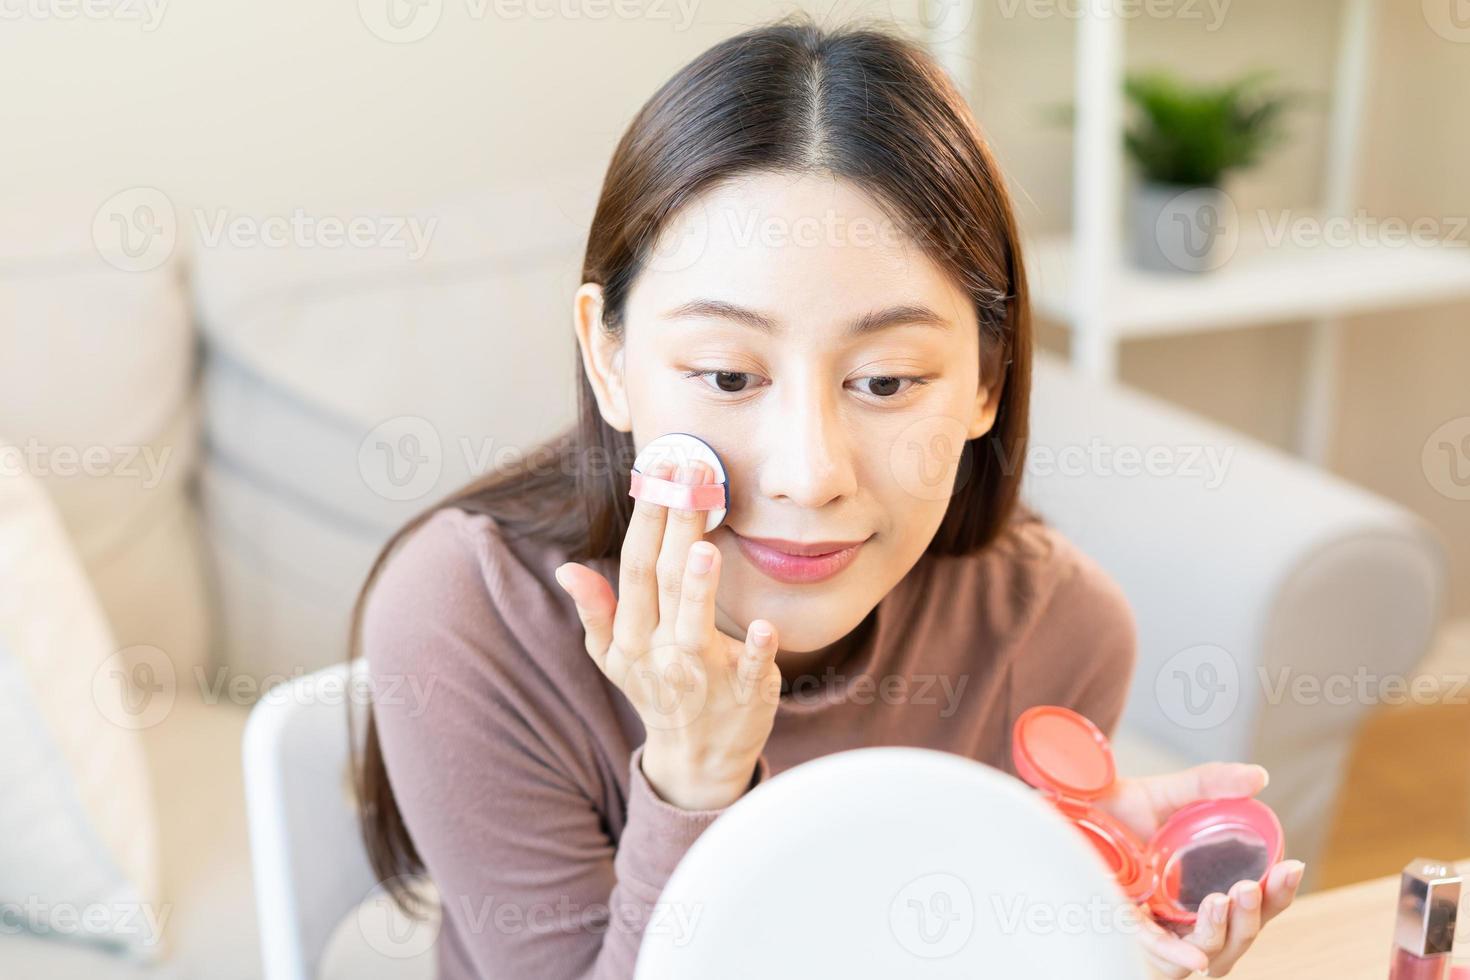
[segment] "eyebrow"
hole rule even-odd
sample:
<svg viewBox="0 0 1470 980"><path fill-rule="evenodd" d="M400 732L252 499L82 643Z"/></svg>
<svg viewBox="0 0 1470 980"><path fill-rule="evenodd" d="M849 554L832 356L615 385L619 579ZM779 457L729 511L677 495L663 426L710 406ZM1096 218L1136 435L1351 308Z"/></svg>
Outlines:
<svg viewBox="0 0 1470 980"><path fill-rule="evenodd" d="M782 324L770 315L721 300L695 299L682 304L662 314L662 319L701 318L728 319L769 334L779 332ZM894 326L903 325L927 326L945 330L952 326L951 321L922 305L903 304L867 313L850 322L843 333L847 336L859 336Z"/></svg>

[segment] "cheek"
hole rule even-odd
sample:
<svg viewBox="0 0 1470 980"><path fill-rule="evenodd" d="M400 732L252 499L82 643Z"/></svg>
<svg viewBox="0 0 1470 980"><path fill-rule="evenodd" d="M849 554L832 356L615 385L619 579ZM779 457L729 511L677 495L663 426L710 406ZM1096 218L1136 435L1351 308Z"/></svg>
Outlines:
<svg viewBox="0 0 1470 980"><path fill-rule="evenodd" d="M647 441L668 432L691 432L710 442L709 427L714 418L685 387L686 379L678 377L678 372L645 371L628 375L628 397L635 437L641 441Z"/></svg>
<svg viewBox="0 0 1470 980"><path fill-rule="evenodd" d="M688 431L711 443L726 461L727 467L734 469L725 448L732 442L729 432L732 428L730 410L702 396L698 386L706 382L684 377L680 371L665 366L631 371L625 376L635 436L650 439L669 432Z"/></svg>
<svg viewBox="0 0 1470 980"><path fill-rule="evenodd" d="M921 524L936 510L942 515L957 485L956 476L965 477L960 473L968 431L968 422L954 415L935 413L912 418L889 434L880 457L875 459L870 481L884 507L898 519Z"/></svg>

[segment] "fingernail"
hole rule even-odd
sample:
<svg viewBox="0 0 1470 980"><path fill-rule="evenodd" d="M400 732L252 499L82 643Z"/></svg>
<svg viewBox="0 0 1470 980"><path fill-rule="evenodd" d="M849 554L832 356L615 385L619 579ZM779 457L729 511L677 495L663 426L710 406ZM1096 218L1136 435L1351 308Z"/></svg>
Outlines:
<svg viewBox="0 0 1470 980"><path fill-rule="evenodd" d="M751 628L751 633L755 641L760 644L763 644L771 638L771 631L769 627L763 623L755 625Z"/></svg>
<svg viewBox="0 0 1470 980"><path fill-rule="evenodd" d="M1210 907L1208 911L1210 920L1216 924L1224 922L1226 910L1228 906L1228 899L1223 896L1219 896L1212 899Z"/></svg>
<svg viewBox="0 0 1470 980"><path fill-rule="evenodd" d="M714 549L711 545L700 543L691 547L689 561L691 569L697 574L702 574L708 572L712 566Z"/></svg>
<svg viewBox="0 0 1470 980"><path fill-rule="evenodd" d="M1256 768L1262 773L1262 784L1263 788L1269 785L1270 777L1269 771L1264 766L1257 765Z"/></svg>
<svg viewBox="0 0 1470 980"><path fill-rule="evenodd" d="M1257 909L1260 904L1260 890L1256 883L1250 883L1242 888L1238 901L1241 907L1249 911Z"/></svg>
<svg viewBox="0 0 1470 980"><path fill-rule="evenodd" d="M1299 885L1304 873L1305 866L1303 862L1297 861L1292 861L1293 866L1288 871L1286 877L1286 883L1289 888L1295 888Z"/></svg>
<svg viewBox="0 0 1470 980"><path fill-rule="evenodd" d="M559 585L566 591L568 588L567 581L564 575L564 570L567 566L564 564L556 568L554 572L554 576Z"/></svg>

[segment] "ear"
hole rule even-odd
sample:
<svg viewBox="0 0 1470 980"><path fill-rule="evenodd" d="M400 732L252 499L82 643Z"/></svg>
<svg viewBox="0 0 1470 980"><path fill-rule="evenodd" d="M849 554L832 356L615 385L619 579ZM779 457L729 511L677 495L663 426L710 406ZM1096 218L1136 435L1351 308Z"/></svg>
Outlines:
<svg viewBox="0 0 1470 980"><path fill-rule="evenodd" d="M631 432L631 423L623 377L623 344L604 329L602 316L604 306L602 286L595 283L583 283L574 295L574 322L584 368L597 401L600 414L610 427L622 432Z"/></svg>
<svg viewBox="0 0 1470 980"><path fill-rule="evenodd" d="M982 382L976 393L975 411L967 438L973 440L987 433L994 425L997 416L1003 390L1005 377L1003 373L997 377L992 385L988 387Z"/></svg>

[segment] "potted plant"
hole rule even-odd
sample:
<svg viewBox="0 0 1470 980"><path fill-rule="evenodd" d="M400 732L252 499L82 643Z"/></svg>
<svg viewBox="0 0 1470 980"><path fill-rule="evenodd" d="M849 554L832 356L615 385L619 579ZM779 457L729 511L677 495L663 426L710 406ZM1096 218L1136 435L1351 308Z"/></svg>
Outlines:
<svg viewBox="0 0 1470 980"><path fill-rule="evenodd" d="M1135 171L1128 199L1128 244L1133 263L1141 268L1155 271L1200 273L1219 267L1229 256L1238 233L1235 210L1222 185L1228 173L1256 164L1265 150L1283 139L1282 113L1296 96L1267 88L1268 71L1257 71L1221 85L1193 85L1165 72L1131 73L1124 82L1130 115L1125 131L1125 147Z"/></svg>

